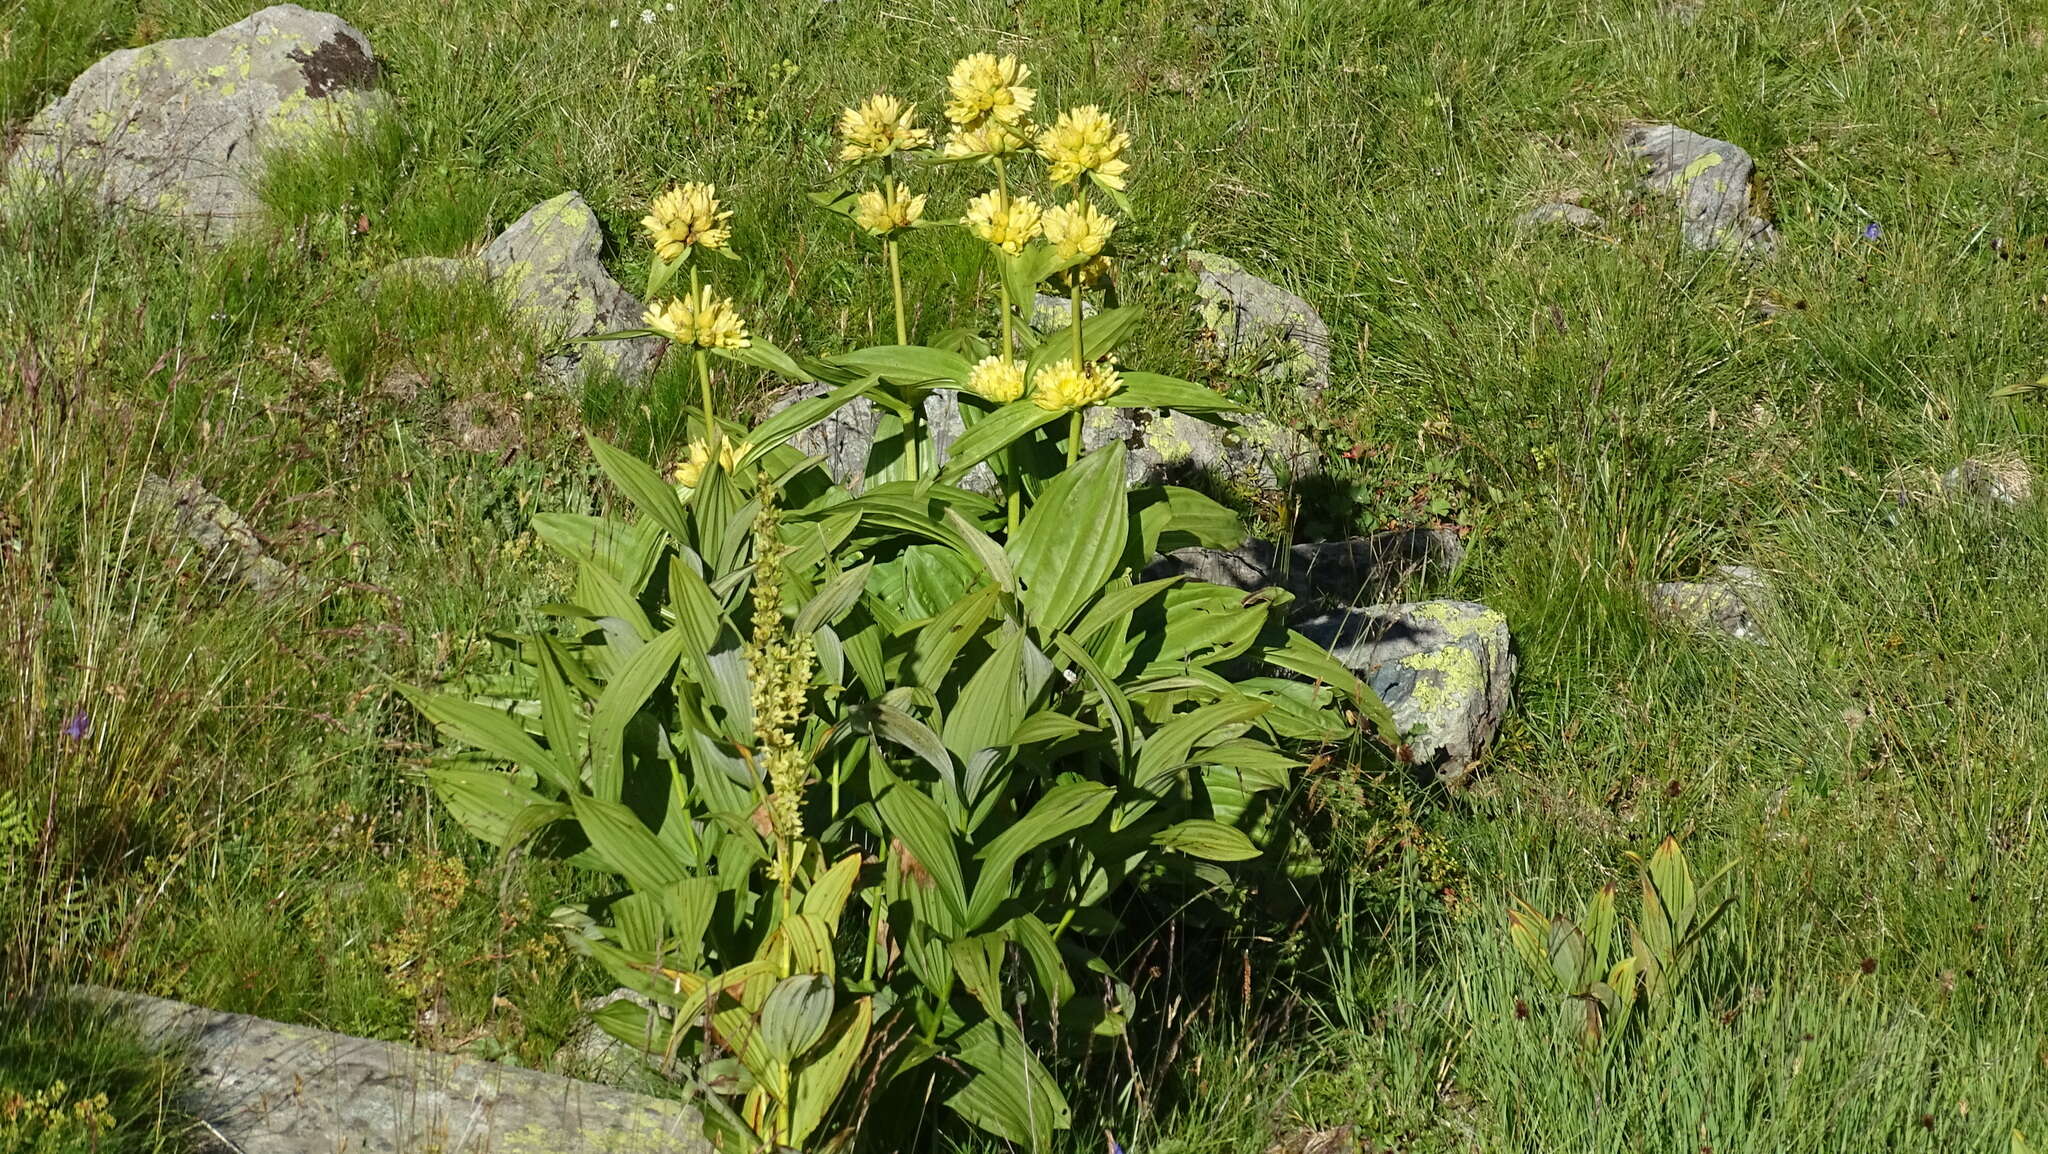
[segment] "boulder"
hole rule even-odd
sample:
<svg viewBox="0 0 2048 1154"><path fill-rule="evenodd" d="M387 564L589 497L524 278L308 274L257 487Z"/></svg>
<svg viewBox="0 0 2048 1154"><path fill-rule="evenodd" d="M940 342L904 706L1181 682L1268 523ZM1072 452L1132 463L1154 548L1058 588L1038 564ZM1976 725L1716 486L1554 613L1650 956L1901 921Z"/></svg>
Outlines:
<svg viewBox="0 0 2048 1154"><path fill-rule="evenodd" d="M1205 483L1243 489L1270 490L1280 485L1273 464L1278 461L1290 477L1298 478L1319 471L1314 446L1300 435L1262 416L1243 415L1217 423L1174 411L1096 407L1084 411L1083 448L1091 452L1117 440L1127 445L1127 480L1133 485L1152 483ZM790 438L791 445L808 454L821 456L834 479L857 489L866 478L879 415L877 407L863 397L844 406L821 423ZM924 410L928 442L943 464L953 441L964 428L956 390L938 389L927 395ZM771 394L761 412L765 418L798 401L825 394L827 385L813 383L786 387ZM985 464L969 472L962 487L989 495L999 490L996 476Z"/></svg>
<svg viewBox="0 0 2048 1154"><path fill-rule="evenodd" d="M1651 616L1660 623L1703 633L1719 633L1738 640L1761 644L1764 640L1761 617L1768 600L1768 589L1758 572L1749 566L1718 565L1714 579L1653 583L1646 589Z"/></svg>
<svg viewBox="0 0 2048 1154"><path fill-rule="evenodd" d="M1263 491L1281 488L1282 476L1295 480L1321 471L1315 444L1294 430L1258 414L1237 414L1211 419L1168 410L1093 407L1085 412L1083 428L1083 447L1091 451L1117 439L1127 447L1127 476L1132 485L1158 482L1219 485L1230 488Z"/></svg>
<svg viewBox="0 0 2048 1154"><path fill-rule="evenodd" d="M259 210L258 186L268 157L278 151L369 131L389 103L378 87L379 67L363 34L336 16L288 4L266 8L211 35L116 51L86 69L62 96L33 117L8 167L11 184L30 173L88 187L107 204L179 218L217 239Z"/></svg>
<svg viewBox="0 0 2048 1154"><path fill-rule="evenodd" d="M1560 202L1545 204L1521 214L1516 220L1519 225L1526 228L1554 227L1584 230L1597 230L1604 227L1605 221L1598 213L1577 204Z"/></svg>
<svg viewBox="0 0 2048 1154"><path fill-rule="evenodd" d="M83 988L80 996L121 1015L146 1043L174 1056L189 1072L178 1086L179 1105L206 1133L195 1148L255 1154L307 1154L345 1150L355 1154L619 1154L630 1151L712 1154L698 1112L682 1101L633 1093L479 1059L473 1055L440 1053L112 990Z"/></svg>
<svg viewBox="0 0 2048 1154"><path fill-rule="evenodd" d="M1274 585L1288 590L1305 606L1327 604L1350 606L1384 599L1427 570L1447 571L1463 561L1464 543L1453 530L1416 530L1386 532L1343 540L1298 543L1283 551L1265 541L1252 541L1234 550L1192 546L1163 555L1144 571L1146 580L1181 574L1189 579L1253 590Z"/></svg>
<svg viewBox="0 0 2048 1154"><path fill-rule="evenodd" d="M502 295L525 320L551 339L566 340L641 326L645 306L615 281L598 260L603 241L599 222L578 192L571 191L536 205L482 249L478 259ZM634 384L647 378L665 344L659 338L645 337L619 341L566 345L543 361L550 374L567 383L578 383L595 368Z"/></svg>
<svg viewBox="0 0 2048 1154"><path fill-rule="evenodd" d="M2031 471L2023 460L2008 457L1995 459L1969 458L1939 475L1930 468L1898 471L1891 479L1884 493L1899 504L1929 509L1952 503L1975 504L1990 508L2015 508L2032 500L2034 493Z"/></svg>
<svg viewBox="0 0 2048 1154"><path fill-rule="evenodd" d="M271 554L250 524L223 500L203 486L196 478L174 479L152 474L144 477L138 507L153 514L196 549L201 571L211 579L243 585L261 597L271 597L300 588L304 581L299 573Z"/></svg>
<svg viewBox="0 0 2048 1154"><path fill-rule="evenodd" d="M1698 250L1718 250L1731 247L1744 253L1763 254L1774 246L1776 233L1770 223L1752 212L1751 186L1755 168L1751 155L1735 144L1710 138L1674 125L1633 125L1623 131L1619 148L1645 165L1643 184L1648 191L1675 196L1679 204L1681 235L1687 245Z"/></svg>
<svg viewBox="0 0 2048 1154"><path fill-rule="evenodd" d="M1034 297L1029 319L1031 325L1042 332L1046 332L1067 327L1071 322L1072 309L1070 298L1044 293L1037 293ZM1096 316L1098 310L1092 302L1084 300L1082 314L1084 318Z"/></svg>
<svg viewBox="0 0 2048 1154"><path fill-rule="evenodd" d="M1250 274L1238 262L1210 253L1191 251L1186 254L1187 266L1195 273L1199 317L1205 327L1215 333L1217 342L1226 357L1251 357L1258 362L1260 375L1273 382L1291 384L1316 394L1329 386L1331 375L1331 339L1325 322L1309 303L1285 289Z"/></svg>
<svg viewBox="0 0 2048 1154"><path fill-rule="evenodd" d="M1445 784L1460 785L1469 777L1480 754L1497 733L1507 710L1516 663L1505 616L1482 605L1463 601L1439 600L1342 610L1309 618L1294 626L1366 680L1388 706L1403 740L1401 759L1429 771Z"/></svg>

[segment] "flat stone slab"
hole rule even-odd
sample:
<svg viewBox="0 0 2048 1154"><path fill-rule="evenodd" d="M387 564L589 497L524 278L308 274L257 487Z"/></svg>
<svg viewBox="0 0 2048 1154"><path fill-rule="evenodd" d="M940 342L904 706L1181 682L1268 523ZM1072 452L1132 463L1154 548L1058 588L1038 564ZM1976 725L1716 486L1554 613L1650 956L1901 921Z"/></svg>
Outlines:
<svg viewBox="0 0 2048 1154"><path fill-rule="evenodd" d="M213 1150L241 1154L657 1154L712 1154L695 1111L684 1104L454 1054L444 1054L212 1010L164 999L89 987L78 992L100 1004L126 1012L146 1040L182 1050L193 1073L185 1106L206 1123Z"/></svg>

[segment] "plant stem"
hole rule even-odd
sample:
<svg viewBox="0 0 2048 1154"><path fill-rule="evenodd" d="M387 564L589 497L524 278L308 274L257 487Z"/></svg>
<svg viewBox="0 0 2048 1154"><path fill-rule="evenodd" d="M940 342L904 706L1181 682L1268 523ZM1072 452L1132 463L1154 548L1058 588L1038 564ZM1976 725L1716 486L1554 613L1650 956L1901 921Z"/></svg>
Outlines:
<svg viewBox="0 0 2048 1154"><path fill-rule="evenodd" d="M1067 454L1067 464L1072 465L1077 461L1082 447L1083 427L1083 409L1075 409L1070 416L1070 427Z"/></svg>
<svg viewBox="0 0 2048 1154"><path fill-rule="evenodd" d="M1084 360L1083 305L1080 265L1067 271L1071 286L1070 295L1071 306L1070 325L1072 340L1074 365L1077 370L1082 369ZM1084 185L1077 179L1073 208L1077 213L1086 207L1087 199Z"/></svg>
<svg viewBox="0 0 2048 1154"><path fill-rule="evenodd" d="M891 278L895 312L896 339L898 345L907 345L907 319L897 242L892 239L884 239L884 246Z"/></svg>
<svg viewBox="0 0 2048 1154"><path fill-rule="evenodd" d="M705 424L705 442L715 458L717 445L714 439L718 430L712 395L710 373L707 355L700 345L693 354L700 385ZM700 291L700 281L698 269L693 265L690 271L691 293L691 308L697 307Z"/></svg>
<svg viewBox="0 0 2048 1154"><path fill-rule="evenodd" d="M1001 316L1002 323L1003 353L1006 360L1014 358L1014 339L1012 313L1018 304L1009 298L1008 277L999 277L1003 304ZM1009 197L1005 165L1000 156L991 158L997 178L998 190L1004 204L1008 203Z"/></svg>

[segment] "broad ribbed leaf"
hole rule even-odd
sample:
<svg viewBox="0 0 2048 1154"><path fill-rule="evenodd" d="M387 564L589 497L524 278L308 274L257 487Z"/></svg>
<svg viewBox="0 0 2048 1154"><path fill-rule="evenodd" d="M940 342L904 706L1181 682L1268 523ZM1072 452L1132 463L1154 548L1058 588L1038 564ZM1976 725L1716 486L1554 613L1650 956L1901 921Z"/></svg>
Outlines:
<svg viewBox="0 0 2048 1154"><path fill-rule="evenodd" d="M558 788L573 789L574 780L567 765L558 755L542 748L509 713L458 697L428 693L402 684L399 691L447 738L522 767Z"/></svg>
<svg viewBox="0 0 2048 1154"><path fill-rule="evenodd" d="M1040 1151L1049 1143L1053 1132L1071 1125L1071 1111L1055 1080L1032 1053L1022 1036L985 1020L963 1034L956 1052L959 1060L978 1073L947 1104L970 1123L1006 1141Z"/></svg>
<svg viewBox="0 0 2048 1154"><path fill-rule="evenodd" d="M616 802L622 794L624 780L624 740L627 726L667 678L687 643L686 633L678 627L662 633L641 648L603 691L591 720L588 778L592 794L606 801Z"/></svg>
<svg viewBox="0 0 2048 1154"><path fill-rule="evenodd" d="M1194 382L1158 374L1142 372L1119 373L1123 386L1113 399L1113 403L1122 406L1172 409L1187 413L1222 412L1241 411L1244 406L1213 390Z"/></svg>
<svg viewBox="0 0 2048 1154"><path fill-rule="evenodd" d="M799 1070L793 1099L791 1143L799 1149L809 1149L806 1140L829 1114L866 1048L872 1021L872 1000L862 997L841 1011L832 1019L815 1055Z"/></svg>
<svg viewBox="0 0 2048 1154"><path fill-rule="evenodd" d="M950 918L951 924L935 927L942 933L950 933L964 927L967 905L960 863L956 855L953 834L939 805L909 783L901 783L889 789L876 804L888 833L901 840L915 858Z"/></svg>
<svg viewBox="0 0 2048 1154"><path fill-rule="evenodd" d="M610 870L624 877L636 891L650 892L688 877L682 863L660 842L631 809L616 802L579 794L571 798L574 814L598 859Z"/></svg>
<svg viewBox="0 0 2048 1154"><path fill-rule="evenodd" d="M510 848L551 822L570 815L567 806L548 799L522 785L509 774L493 770L450 768L428 770L426 777L461 826L481 840L502 848Z"/></svg>
<svg viewBox="0 0 2048 1154"><path fill-rule="evenodd" d="M830 983L818 974L801 974L781 980L770 992L760 1012L760 1038L771 1054L785 1065L791 1064L823 1038L834 1007L834 992Z"/></svg>
<svg viewBox="0 0 2048 1154"><path fill-rule="evenodd" d="M888 345L865 348L827 358L828 362L873 374L898 385L929 387L963 387L972 366L959 354L919 345Z"/></svg>
<svg viewBox="0 0 2048 1154"><path fill-rule="evenodd" d="M587 440L602 470L638 510L655 521L680 545L690 544L688 522L675 488L667 482L650 466L633 455L618 449L593 434Z"/></svg>
<svg viewBox="0 0 2048 1154"><path fill-rule="evenodd" d="M975 467L1035 430L1066 414L1045 410L1025 399L998 408L964 431L949 447L948 461L936 478L942 483L956 483Z"/></svg>
<svg viewBox="0 0 2048 1154"><path fill-rule="evenodd" d="M1231 826L1205 819L1194 819L1175 824L1154 835L1153 842L1160 847L1212 861L1240 861L1257 857L1260 851L1243 832Z"/></svg>
<svg viewBox="0 0 2048 1154"><path fill-rule="evenodd" d="M1022 587L1020 598L1035 625L1043 631L1063 630L1104 586L1122 561L1128 540L1129 516L1125 485L1125 452L1121 443L1112 443L1064 471L1043 491L1006 549Z"/></svg>

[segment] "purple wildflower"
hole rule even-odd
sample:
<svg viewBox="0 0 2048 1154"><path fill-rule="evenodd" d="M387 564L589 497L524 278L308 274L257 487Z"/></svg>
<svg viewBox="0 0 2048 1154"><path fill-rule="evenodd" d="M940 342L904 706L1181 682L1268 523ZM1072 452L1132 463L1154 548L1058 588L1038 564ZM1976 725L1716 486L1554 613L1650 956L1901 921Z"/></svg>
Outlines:
<svg viewBox="0 0 2048 1154"><path fill-rule="evenodd" d="M63 736L73 741L84 741L90 733L91 722L88 712L81 708L69 719L61 731Z"/></svg>
<svg viewBox="0 0 2048 1154"><path fill-rule="evenodd" d="M1862 232L1863 239L1874 242L1880 239L1884 233L1880 224L1874 220L1867 223Z"/></svg>
<svg viewBox="0 0 2048 1154"><path fill-rule="evenodd" d="M1126 1154L1125 1150L1118 1142L1110 1131L1105 1128L1104 1133L1107 1142L1108 1154Z"/></svg>

